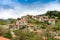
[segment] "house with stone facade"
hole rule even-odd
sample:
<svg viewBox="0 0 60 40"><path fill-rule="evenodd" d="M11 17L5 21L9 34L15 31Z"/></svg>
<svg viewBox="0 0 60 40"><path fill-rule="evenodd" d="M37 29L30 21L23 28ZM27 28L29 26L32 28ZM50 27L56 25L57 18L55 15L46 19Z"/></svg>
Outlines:
<svg viewBox="0 0 60 40"><path fill-rule="evenodd" d="M41 21L44 22L44 21L48 21L48 16L42 16L42 17Z"/></svg>
<svg viewBox="0 0 60 40"><path fill-rule="evenodd" d="M16 25L18 29L25 25L27 25L27 21L24 19L19 19L21 20L16 20Z"/></svg>
<svg viewBox="0 0 60 40"><path fill-rule="evenodd" d="M51 25L55 25L55 19L49 19L48 21Z"/></svg>
<svg viewBox="0 0 60 40"><path fill-rule="evenodd" d="M34 25L30 23L26 25L30 32L33 32L34 30Z"/></svg>

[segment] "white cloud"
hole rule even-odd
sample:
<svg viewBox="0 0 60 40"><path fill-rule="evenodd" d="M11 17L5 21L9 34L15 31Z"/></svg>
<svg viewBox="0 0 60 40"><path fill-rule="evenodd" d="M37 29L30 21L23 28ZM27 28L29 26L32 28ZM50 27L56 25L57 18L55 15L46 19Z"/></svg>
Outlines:
<svg viewBox="0 0 60 40"><path fill-rule="evenodd" d="M11 9L8 10L4 9L0 12L0 18L5 18L3 19L10 18L16 18L18 16L16 15L12 14L16 12L15 11Z"/></svg>
<svg viewBox="0 0 60 40"><path fill-rule="evenodd" d="M49 10L55 10L60 11L60 3L56 2L51 2L47 4L42 5L36 2L36 3L33 4L28 6L25 6L17 3L15 6L14 2L13 5L14 9L7 9L1 8L0 11L0 18L5 18L3 19L10 18L14 18L21 17L21 16L29 14L34 15L43 14ZM10 1L9 5L11 5L12 4L11 1ZM4 2L4 4L5 4L5 3ZM10 4L10 3L11 3L11 4Z"/></svg>

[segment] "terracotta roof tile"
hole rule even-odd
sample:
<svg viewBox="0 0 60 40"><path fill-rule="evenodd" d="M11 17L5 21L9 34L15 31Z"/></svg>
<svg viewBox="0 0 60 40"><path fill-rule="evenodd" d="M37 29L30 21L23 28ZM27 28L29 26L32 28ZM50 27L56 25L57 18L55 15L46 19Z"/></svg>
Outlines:
<svg viewBox="0 0 60 40"><path fill-rule="evenodd" d="M0 40L10 40L8 38L0 37Z"/></svg>
<svg viewBox="0 0 60 40"><path fill-rule="evenodd" d="M29 24L26 26L32 27L33 25L34 24Z"/></svg>

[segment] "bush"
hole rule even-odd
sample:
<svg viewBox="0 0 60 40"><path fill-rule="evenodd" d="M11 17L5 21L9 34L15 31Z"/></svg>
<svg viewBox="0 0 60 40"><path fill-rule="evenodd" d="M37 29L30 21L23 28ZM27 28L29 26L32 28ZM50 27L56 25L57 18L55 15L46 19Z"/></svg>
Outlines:
<svg viewBox="0 0 60 40"><path fill-rule="evenodd" d="M3 28L1 26L0 28L0 36L2 36L2 32Z"/></svg>
<svg viewBox="0 0 60 40"><path fill-rule="evenodd" d="M2 35L5 37L11 39L12 37L12 36L9 30L7 31L5 31L7 32Z"/></svg>

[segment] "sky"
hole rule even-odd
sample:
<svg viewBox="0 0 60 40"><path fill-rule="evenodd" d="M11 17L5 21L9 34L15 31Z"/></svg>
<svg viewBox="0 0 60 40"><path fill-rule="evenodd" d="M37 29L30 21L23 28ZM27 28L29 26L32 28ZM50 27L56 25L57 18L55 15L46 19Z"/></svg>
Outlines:
<svg viewBox="0 0 60 40"><path fill-rule="evenodd" d="M46 13L47 11L51 11L55 10L60 11L60 0L0 0L0 18L4 19L11 18L17 18L28 14L33 15L38 15Z"/></svg>

